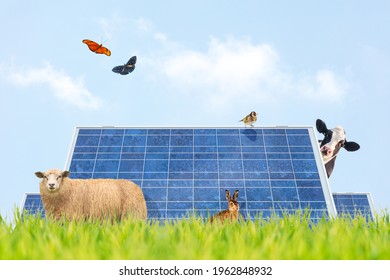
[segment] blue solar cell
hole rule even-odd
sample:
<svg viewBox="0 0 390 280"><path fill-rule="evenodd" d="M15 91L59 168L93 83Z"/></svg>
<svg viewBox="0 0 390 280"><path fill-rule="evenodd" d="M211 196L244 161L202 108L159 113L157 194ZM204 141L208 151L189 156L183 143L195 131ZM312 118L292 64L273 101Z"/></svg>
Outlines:
<svg viewBox="0 0 390 280"><path fill-rule="evenodd" d="M273 172L271 173L270 171L269 176L269 178L272 179L294 179L295 175L294 173L290 172Z"/></svg>
<svg viewBox="0 0 390 280"><path fill-rule="evenodd" d="M207 188L203 188L195 187L194 190L194 200L197 201L219 201L219 192L217 188L213 188L209 187Z"/></svg>
<svg viewBox="0 0 390 280"><path fill-rule="evenodd" d="M78 134L81 135L100 135L101 133L101 129L79 129Z"/></svg>
<svg viewBox="0 0 390 280"><path fill-rule="evenodd" d="M274 172L283 173L291 173L292 175L293 170L291 160L268 160L268 168L270 173Z"/></svg>
<svg viewBox="0 0 390 280"><path fill-rule="evenodd" d="M296 181L294 180L272 180L271 183L271 187L296 187Z"/></svg>
<svg viewBox="0 0 390 280"><path fill-rule="evenodd" d="M238 129L217 129L217 135L222 135L226 134L233 135L238 135L240 130Z"/></svg>
<svg viewBox="0 0 390 280"><path fill-rule="evenodd" d="M169 146L169 136L163 135L151 135L147 137L147 145L150 146L165 146L165 147Z"/></svg>
<svg viewBox="0 0 390 280"><path fill-rule="evenodd" d="M273 205L272 202L257 201L251 202L253 201L248 201L247 204L247 209L254 210L258 209L261 210L271 210L273 209Z"/></svg>
<svg viewBox="0 0 390 280"><path fill-rule="evenodd" d="M355 198L354 201L354 203L357 207L362 206L366 207L369 206L368 200L365 198L359 199L361 198Z"/></svg>
<svg viewBox="0 0 390 280"><path fill-rule="evenodd" d="M115 129L111 128L113 129L105 129L101 130L101 134L104 135L123 135L124 133L124 129ZM103 135L102 137L104 137Z"/></svg>
<svg viewBox="0 0 390 280"><path fill-rule="evenodd" d="M193 201L193 192L192 188L186 188L177 187L173 188L168 188L168 199L167 197L168 202L177 201Z"/></svg>
<svg viewBox="0 0 390 280"><path fill-rule="evenodd" d="M140 185L140 181L142 178L142 174L140 173L121 173L121 171L118 175L118 179L126 179L131 180L135 182L139 185Z"/></svg>
<svg viewBox="0 0 390 280"><path fill-rule="evenodd" d="M74 150L74 154L81 153L81 154L88 153L96 153L98 149L97 147L86 147L76 146Z"/></svg>
<svg viewBox="0 0 390 280"><path fill-rule="evenodd" d="M288 142L290 146L309 146L311 145L310 140L306 135L288 135L287 138Z"/></svg>
<svg viewBox="0 0 390 280"><path fill-rule="evenodd" d="M195 178L194 183L194 187L209 187L214 188L218 187L219 183L218 179L217 181L218 174L214 173L210 174L206 174L207 176L203 176L198 175L198 178ZM213 178L209 178L210 177L215 177ZM208 177L206 178L204 177Z"/></svg>
<svg viewBox="0 0 390 280"><path fill-rule="evenodd" d="M284 135L286 134L286 130L285 129L277 128L273 129L271 128L269 129L264 129L263 132L264 135L271 134L269 135L275 134Z"/></svg>
<svg viewBox="0 0 390 280"><path fill-rule="evenodd" d="M308 135L309 133L310 132L306 129L297 129L289 128L291 129L287 129L286 132L287 135L299 134L302 135Z"/></svg>
<svg viewBox="0 0 390 280"><path fill-rule="evenodd" d="M121 160L120 163L120 167L119 171L122 172L142 172L144 167L144 160L135 159L132 159L128 160ZM118 165L119 167L119 164Z"/></svg>
<svg viewBox="0 0 390 280"><path fill-rule="evenodd" d="M246 173L252 173L267 172L267 164L266 160L262 159L248 159L244 158L246 159L242 159L243 169L244 169Z"/></svg>
<svg viewBox="0 0 390 280"><path fill-rule="evenodd" d="M170 129L164 129L160 128L162 129L146 129L146 133L149 135L170 135Z"/></svg>
<svg viewBox="0 0 390 280"><path fill-rule="evenodd" d="M324 193L322 189L323 188L298 188L298 192L301 201L313 201L317 202L320 201L324 201Z"/></svg>
<svg viewBox="0 0 390 280"><path fill-rule="evenodd" d="M123 141L123 146L145 146L146 142L146 136L134 135L130 135L128 136L124 136Z"/></svg>
<svg viewBox="0 0 390 280"><path fill-rule="evenodd" d="M193 185L193 180L169 180L168 183L168 187L187 187L192 188L194 184Z"/></svg>
<svg viewBox="0 0 390 280"><path fill-rule="evenodd" d="M264 142L266 146L281 146L286 147L287 145L287 139L285 135L281 136L282 135L264 135Z"/></svg>
<svg viewBox="0 0 390 280"><path fill-rule="evenodd" d="M170 173L179 172L193 172L193 160L171 160L169 163L169 171Z"/></svg>
<svg viewBox="0 0 390 280"><path fill-rule="evenodd" d="M314 202L312 201L308 202L300 201L300 202L302 209L306 209L319 210L323 210L327 209L326 203L324 202Z"/></svg>
<svg viewBox="0 0 390 280"><path fill-rule="evenodd" d="M109 172L105 172L107 173L97 173L93 174L93 178L96 179L117 179L117 173Z"/></svg>
<svg viewBox="0 0 390 280"><path fill-rule="evenodd" d="M205 214L206 213L208 213L203 209L215 209L219 208L219 202L217 201L195 201L194 204L194 208L198 210L203 210Z"/></svg>
<svg viewBox="0 0 390 280"><path fill-rule="evenodd" d="M100 141L99 145L102 146L111 146L109 147L116 146L122 146L123 138L123 136L119 136L107 135L103 136L103 134L100 139Z"/></svg>
<svg viewBox="0 0 390 280"><path fill-rule="evenodd" d="M158 180L154 179L152 180L144 179L142 182L144 187L160 187L162 188L167 186L168 182L167 180L162 180L164 179Z"/></svg>
<svg viewBox="0 0 390 280"><path fill-rule="evenodd" d="M268 157L272 155L274 153L289 153L290 151L289 152L289 147L285 146L265 146L267 154Z"/></svg>
<svg viewBox="0 0 390 280"><path fill-rule="evenodd" d="M300 187L321 187L321 181L319 180L297 180L295 181L297 186Z"/></svg>
<svg viewBox="0 0 390 280"><path fill-rule="evenodd" d="M276 202L282 201L285 202L298 201L298 196L297 189L295 188L281 188L273 187L271 188L273 200Z"/></svg>
<svg viewBox="0 0 390 280"><path fill-rule="evenodd" d="M140 129L133 128L129 129L125 129L124 132L125 135L135 135L140 137L147 134L148 131L145 129Z"/></svg>
<svg viewBox="0 0 390 280"><path fill-rule="evenodd" d="M98 153L120 153L122 149L121 148L120 146L99 146L98 151Z"/></svg>
<svg viewBox="0 0 390 280"><path fill-rule="evenodd" d="M70 174L87 173L92 173L94 169L95 160L72 160L72 163L69 169L69 171L72 173ZM73 177L72 174L71 176Z"/></svg>
<svg viewBox="0 0 390 280"><path fill-rule="evenodd" d="M275 201L274 204L274 209L286 210L286 212L290 213L289 210L294 210L299 208L299 203L297 202L278 201Z"/></svg>
<svg viewBox="0 0 390 280"><path fill-rule="evenodd" d="M119 167L119 160L96 160L95 167L94 166L95 173L104 172L117 172Z"/></svg>
<svg viewBox="0 0 390 280"><path fill-rule="evenodd" d="M76 160L79 159L83 160L88 159L95 159L97 155L95 154L97 153L74 153L73 158L74 159Z"/></svg>
<svg viewBox="0 0 390 280"><path fill-rule="evenodd" d="M269 160L274 159L279 159L290 160L291 156L290 154L286 153L269 153L267 156L267 157Z"/></svg>
<svg viewBox="0 0 390 280"><path fill-rule="evenodd" d="M100 138L100 136L89 136L91 135L86 136L80 135L77 139L76 146L80 147L85 146L98 146Z"/></svg>
<svg viewBox="0 0 390 280"><path fill-rule="evenodd" d="M317 172L317 165L315 160L292 160L293 168L295 173L302 172L313 172L311 173Z"/></svg>
<svg viewBox="0 0 390 280"><path fill-rule="evenodd" d="M302 172L299 172L295 173L295 178L298 179L320 179L319 173L312 173Z"/></svg>

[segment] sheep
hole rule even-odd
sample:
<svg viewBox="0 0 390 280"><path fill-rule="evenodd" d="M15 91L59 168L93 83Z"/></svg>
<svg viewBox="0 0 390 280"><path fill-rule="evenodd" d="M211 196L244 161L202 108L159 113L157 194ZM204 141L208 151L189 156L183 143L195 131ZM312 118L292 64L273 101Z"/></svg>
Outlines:
<svg viewBox="0 0 390 280"><path fill-rule="evenodd" d="M226 198L228 202L228 209L219 212L210 218L210 223L212 223L216 220L220 220L218 221L222 222L225 220L230 220L230 222L239 220L238 219L239 205L237 201L238 195L239 190L235 190L235 191L232 197L230 197L230 192L229 190L225 190L226 196Z"/></svg>
<svg viewBox="0 0 390 280"><path fill-rule="evenodd" d="M70 172L56 169L51 169L45 172L35 172L36 176L41 179L40 184L40 192L46 216L57 220L64 218L78 220L101 220L109 218L114 222L115 219L119 221L128 216L137 219L146 219L147 213L146 203L141 189L133 182L126 180L104 179L69 179Z"/></svg>

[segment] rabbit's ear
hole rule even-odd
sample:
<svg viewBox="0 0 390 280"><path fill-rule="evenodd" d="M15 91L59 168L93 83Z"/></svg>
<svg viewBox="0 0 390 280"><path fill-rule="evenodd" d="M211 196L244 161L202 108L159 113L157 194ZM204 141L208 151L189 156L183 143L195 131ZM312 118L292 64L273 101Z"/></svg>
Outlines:
<svg viewBox="0 0 390 280"><path fill-rule="evenodd" d="M231 200L230 197L230 191L229 190L225 190L226 196L226 198L229 202Z"/></svg>
<svg viewBox="0 0 390 280"><path fill-rule="evenodd" d="M238 196L238 194L239 190L235 190L234 194L233 195L233 200L237 200Z"/></svg>

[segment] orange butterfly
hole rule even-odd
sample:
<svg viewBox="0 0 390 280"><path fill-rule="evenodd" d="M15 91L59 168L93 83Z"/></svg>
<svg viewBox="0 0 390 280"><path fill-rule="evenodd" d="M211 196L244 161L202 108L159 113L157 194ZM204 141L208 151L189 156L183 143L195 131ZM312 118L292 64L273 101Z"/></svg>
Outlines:
<svg viewBox="0 0 390 280"><path fill-rule="evenodd" d="M108 56L112 55L111 54L111 51L107 48L102 46L102 44L99 44L91 40L85 39L82 42L86 44L87 44L88 48L93 52L94 52L98 54L104 54Z"/></svg>

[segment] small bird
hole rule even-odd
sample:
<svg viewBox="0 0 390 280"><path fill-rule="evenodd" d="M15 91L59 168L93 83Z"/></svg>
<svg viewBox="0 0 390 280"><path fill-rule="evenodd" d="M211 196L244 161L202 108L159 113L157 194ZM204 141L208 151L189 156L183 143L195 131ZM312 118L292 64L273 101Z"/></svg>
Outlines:
<svg viewBox="0 0 390 280"><path fill-rule="evenodd" d="M255 126L252 124L255 123L257 120L257 113L254 111L253 111L245 117L242 119L238 121L240 122L244 122L245 126L250 125L251 127Z"/></svg>

